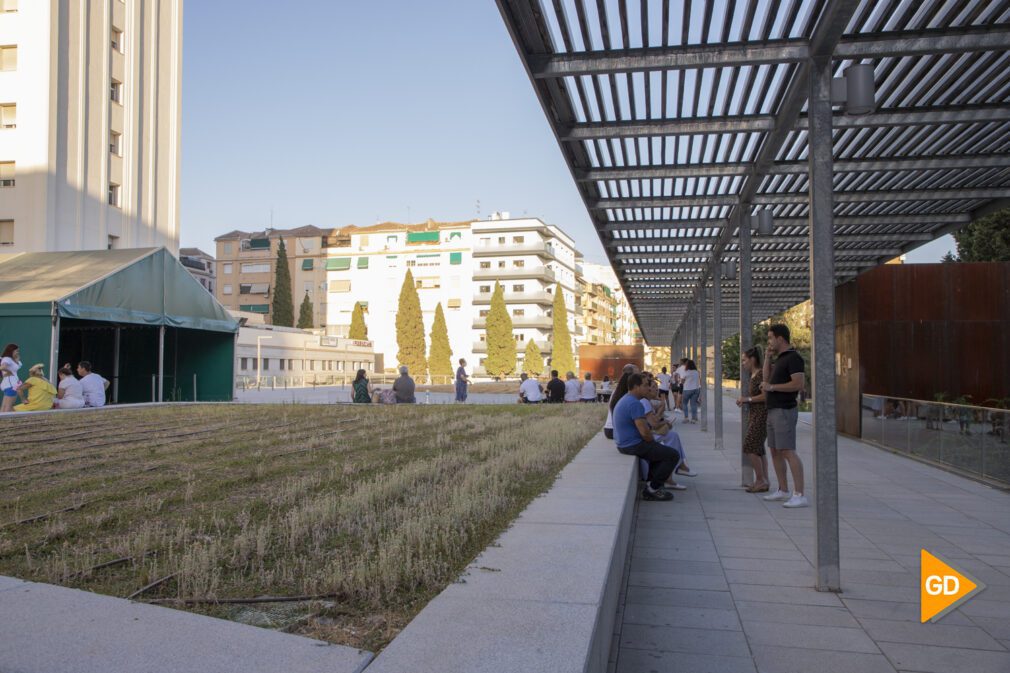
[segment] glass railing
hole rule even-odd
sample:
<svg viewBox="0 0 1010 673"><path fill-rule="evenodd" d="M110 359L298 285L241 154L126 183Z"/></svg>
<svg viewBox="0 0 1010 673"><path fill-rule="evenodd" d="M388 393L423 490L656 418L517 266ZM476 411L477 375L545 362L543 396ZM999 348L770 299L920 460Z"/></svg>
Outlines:
<svg viewBox="0 0 1010 673"><path fill-rule="evenodd" d="M862 438L885 447L1004 486L1010 486L1010 409L908 399L863 394L861 403L862 425Z"/></svg>

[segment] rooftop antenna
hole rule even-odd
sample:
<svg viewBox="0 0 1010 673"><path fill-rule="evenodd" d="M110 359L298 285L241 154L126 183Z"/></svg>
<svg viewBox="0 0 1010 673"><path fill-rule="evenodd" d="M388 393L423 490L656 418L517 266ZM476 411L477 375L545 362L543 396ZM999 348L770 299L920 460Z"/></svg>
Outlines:
<svg viewBox="0 0 1010 673"><path fill-rule="evenodd" d="M481 206L480 201L478 198L476 201L476 219L480 220L481 212Z"/></svg>

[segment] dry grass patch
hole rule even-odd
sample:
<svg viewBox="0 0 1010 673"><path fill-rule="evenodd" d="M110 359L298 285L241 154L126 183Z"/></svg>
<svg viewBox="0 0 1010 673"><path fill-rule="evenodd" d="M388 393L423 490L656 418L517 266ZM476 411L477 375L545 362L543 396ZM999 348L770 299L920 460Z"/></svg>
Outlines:
<svg viewBox="0 0 1010 673"><path fill-rule="evenodd" d="M267 626L282 627L336 642L374 650L383 646L535 497L550 485L558 471L602 427L603 405L510 406L205 406L123 410L0 420L0 574L150 600ZM297 599L290 602L259 603L262 597Z"/></svg>

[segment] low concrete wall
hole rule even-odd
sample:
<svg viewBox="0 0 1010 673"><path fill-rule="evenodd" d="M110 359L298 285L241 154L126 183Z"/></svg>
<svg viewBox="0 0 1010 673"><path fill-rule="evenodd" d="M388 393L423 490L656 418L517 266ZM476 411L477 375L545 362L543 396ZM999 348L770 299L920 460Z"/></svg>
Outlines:
<svg viewBox="0 0 1010 673"><path fill-rule="evenodd" d="M606 671L613 638L615 617L637 490L636 461L617 452L612 442L599 433L565 469L549 492L534 501L498 540L479 555L459 580L436 597L367 668L367 673L476 673L551 672L594 673Z"/></svg>

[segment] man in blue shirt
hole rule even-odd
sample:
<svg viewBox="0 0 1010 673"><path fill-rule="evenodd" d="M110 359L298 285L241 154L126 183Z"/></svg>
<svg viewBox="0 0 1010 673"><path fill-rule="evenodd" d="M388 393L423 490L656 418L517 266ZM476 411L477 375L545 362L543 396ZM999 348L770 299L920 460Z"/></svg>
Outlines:
<svg viewBox="0 0 1010 673"><path fill-rule="evenodd" d="M628 380L628 393L619 400L613 410L614 437L619 453L636 456L649 462L649 474L647 484L642 494L644 500L668 501L674 498L673 494L663 488L664 483L671 475L679 460L679 454L675 449L655 442L640 400L646 396L649 387L641 374L632 374Z"/></svg>

